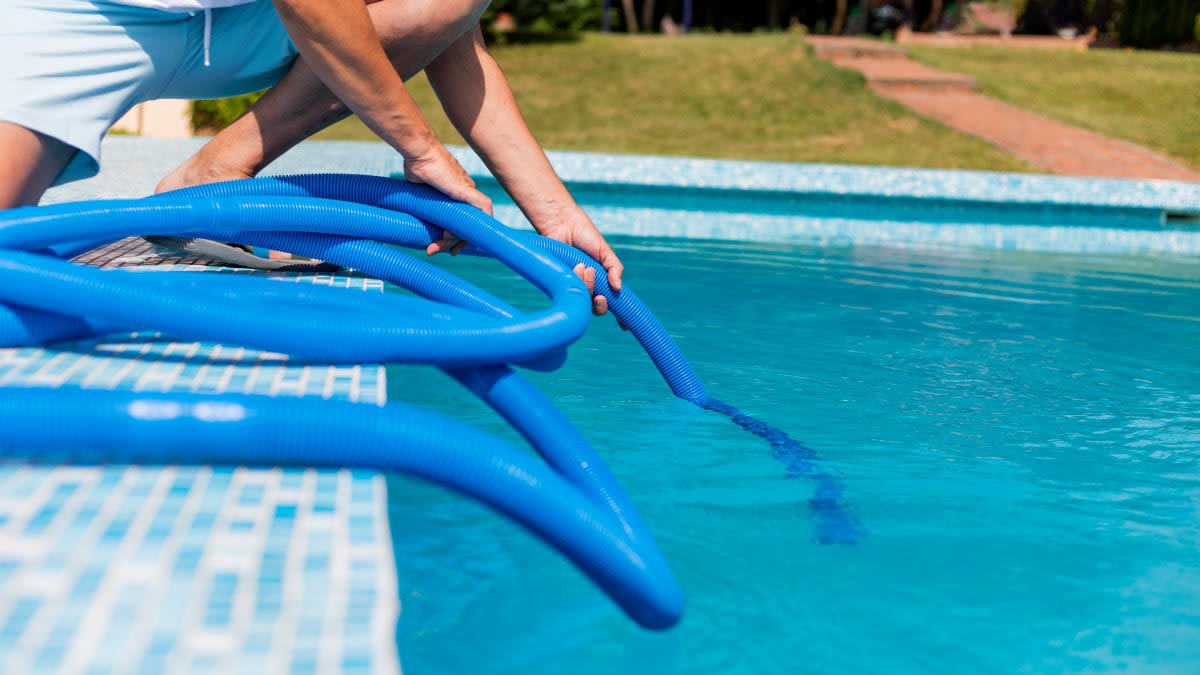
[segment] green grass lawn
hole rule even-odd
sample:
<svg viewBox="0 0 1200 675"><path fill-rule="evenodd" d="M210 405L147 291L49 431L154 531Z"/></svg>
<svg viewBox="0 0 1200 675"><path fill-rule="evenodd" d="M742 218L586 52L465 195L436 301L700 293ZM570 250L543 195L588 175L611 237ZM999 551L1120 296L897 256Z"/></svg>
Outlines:
<svg viewBox="0 0 1200 675"><path fill-rule="evenodd" d="M1065 122L1144 145L1200 169L1200 54L1107 50L1094 50L1082 53L989 49L948 49L922 48L909 50L913 57L935 67L973 75L987 94Z"/></svg>
<svg viewBox="0 0 1200 675"><path fill-rule="evenodd" d="M789 161L826 162L1029 171L1029 166L986 144L917 117L865 90L858 74L841 71L811 55L798 37L786 35L695 35L684 38L588 35L578 42L500 47L493 52L510 79L530 126L546 148ZM462 142L442 113L426 80L418 76L409 87L445 143ZM353 118L332 127L318 137L329 139L374 139L373 134Z"/></svg>

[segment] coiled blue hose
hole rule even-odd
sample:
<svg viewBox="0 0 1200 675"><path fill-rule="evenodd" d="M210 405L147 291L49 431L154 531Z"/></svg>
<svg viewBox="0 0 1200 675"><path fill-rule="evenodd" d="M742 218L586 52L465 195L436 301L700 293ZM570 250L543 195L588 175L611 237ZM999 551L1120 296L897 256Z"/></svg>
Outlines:
<svg viewBox="0 0 1200 675"><path fill-rule="evenodd" d="M477 497L529 527L570 558L643 627L663 629L679 621L683 596L665 561L624 491L575 428L509 364L552 370L563 362L566 347L586 330L591 298L570 268L581 262L597 269L596 290L640 342L677 396L724 415L770 442L791 475L809 478L818 485L810 504L820 541L854 543L862 528L841 506L841 482L819 468L810 449L709 395L670 336L631 291L612 292L599 265L575 249L552 240L506 229L479 211L407 182L366 176L314 175L237 181L196 187L147 198L17 209L0 214L0 346L28 345L122 331L151 329L195 339L230 342L327 362L399 362L436 364L492 406L518 429L554 470L527 461L496 438L404 405L392 404L385 409L244 397L48 391L0 389L0 445L13 451L66 446L99 449L105 458L373 467L414 473ZM57 258L126 236L148 232L232 241L294 252L356 269L409 289L424 299L391 295L366 297L326 288L266 283L262 279L178 274L140 274L79 266ZM450 274L384 244L422 248L441 236L442 226L471 242L466 253L496 257L543 291L552 302L547 309L525 314ZM59 409L87 417L70 426L51 419ZM250 450L238 439L263 439Z"/></svg>
<svg viewBox="0 0 1200 675"><path fill-rule="evenodd" d="M605 271L600 264L576 249L555 240L525 232L506 230L505 234L529 247L547 252L570 268L582 263L596 270L595 292L606 297L610 311L627 327L645 350L675 395L700 407L726 416L745 430L767 441L775 457L783 463L789 478L805 478L814 484L814 495L808 502L817 540L822 543L854 545L866 531L843 503L844 486L840 478L821 467L814 451L782 430L755 418L735 407L710 395L666 329L630 289L615 294L608 285ZM391 179L337 174L321 174L258 179L254 181L235 181L195 187L169 193L173 197L195 195L275 195L344 199L409 213L426 222L439 223L441 205L447 201L436 192L396 190ZM441 228L432 227L403 245L421 249L441 236ZM465 217L486 222L492 220L484 214L460 203L452 207ZM487 255L474 239L452 227L447 228L471 242L462 253L470 255ZM332 260L310 249L308 253L281 246L285 250L325 260Z"/></svg>
<svg viewBox="0 0 1200 675"><path fill-rule="evenodd" d="M530 247L546 251L570 268L582 263L596 270L595 292L606 297L610 311L628 328L645 350L675 395L705 409L724 415L744 429L768 442L775 457L783 463L789 478L804 478L814 483L815 493L808 503L817 539L820 543L853 545L862 538L865 530L843 503L844 486L840 478L821 467L814 451L782 430L755 418L735 407L710 395L666 329L630 289L615 294L608 285L605 270L595 261L578 250L555 240L523 232L509 230L505 233ZM259 179L253 182L237 181L194 187L169 194L173 195L279 195L344 199L409 213L427 222L439 222L440 204L445 203L445 198L432 191L421 193L395 191L389 179L337 174L321 174ZM441 236L440 228L427 230L428 238L419 238L403 245L421 248ZM469 255L486 255L471 237L450 227L455 234L473 242L462 252ZM491 220L480 212L460 204L455 206L466 218ZM315 253L310 256L325 260L331 259Z"/></svg>

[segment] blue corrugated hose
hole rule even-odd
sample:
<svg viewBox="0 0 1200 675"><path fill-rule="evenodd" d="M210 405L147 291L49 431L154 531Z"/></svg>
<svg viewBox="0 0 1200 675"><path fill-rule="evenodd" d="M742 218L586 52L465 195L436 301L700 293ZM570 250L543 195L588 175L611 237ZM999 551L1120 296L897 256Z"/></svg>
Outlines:
<svg viewBox="0 0 1200 675"><path fill-rule="evenodd" d="M472 495L522 523L570 558L642 626L661 630L678 622L683 596L661 553L621 487L576 429L512 365L551 370L562 364L566 347L587 329L591 303L586 290L570 268L581 262L597 269L596 291L607 296L610 309L641 343L676 395L729 418L769 442L791 476L809 478L818 486L810 505L820 542L855 543L862 529L841 504L842 482L818 466L812 451L783 433L710 396L668 333L631 291L612 292L600 265L575 249L547 238L509 229L472 207L449 200L432 189L386 178L344 175L249 179L195 187L138 200L115 200L18 209L0 213L0 346L19 346L133 330L157 330L176 336L238 344L328 362L428 363L439 366L497 410L519 430L554 470L527 459L496 437L395 402L385 407L249 397L0 389L0 445L12 452L54 447L94 448L106 459L361 467L408 472ZM424 298L358 295L316 286L266 283L256 278L101 270L66 262L62 258L127 235L149 233L242 242L318 258L400 285ZM423 248L441 236L442 226L471 242L465 253L496 257L550 296L550 308L525 314L476 287L386 244ZM70 409L73 424L56 419Z"/></svg>

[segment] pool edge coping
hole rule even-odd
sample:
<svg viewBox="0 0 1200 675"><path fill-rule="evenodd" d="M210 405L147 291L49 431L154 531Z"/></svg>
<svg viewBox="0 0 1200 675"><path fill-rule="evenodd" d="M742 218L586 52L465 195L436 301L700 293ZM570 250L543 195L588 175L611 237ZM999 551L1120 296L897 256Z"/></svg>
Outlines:
<svg viewBox="0 0 1200 675"><path fill-rule="evenodd" d="M1008 204L1034 206L1152 210L1200 215L1200 183L1156 179L1137 180L975 170L762 161L550 150L546 152L557 174L567 183L585 182L620 185L792 193L841 199L868 198L912 199L940 205L955 202ZM264 174L294 173L304 157L306 172L345 170L347 156L382 175L403 175L402 157L382 141L314 141L306 141L270 165ZM104 146L119 153L137 146L175 153L195 152L208 138L168 139L115 136L105 138ZM493 178L483 161L467 146L447 146L471 176Z"/></svg>
<svg viewBox="0 0 1200 675"><path fill-rule="evenodd" d="M567 183L582 182L649 187L677 187L755 192L778 192L842 198L900 198L941 203L961 202L1128 209L1146 209L1200 214L1200 183L1166 180L1136 180L970 170L736 160L708 158L613 154L570 151L550 151L546 152L559 176ZM472 176L492 176L483 162L471 149L455 145L450 150ZM394 173L403 174L401 165Z"/></svg>

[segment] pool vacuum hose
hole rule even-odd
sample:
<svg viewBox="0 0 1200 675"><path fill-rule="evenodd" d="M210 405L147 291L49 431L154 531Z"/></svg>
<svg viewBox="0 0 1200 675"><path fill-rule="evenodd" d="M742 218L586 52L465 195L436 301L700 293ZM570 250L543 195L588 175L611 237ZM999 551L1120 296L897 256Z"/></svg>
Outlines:
<svg viewBox="0 0 1200 675"><path fill-rule="evenodd" d="M107 200L0 211L0 346L24 346L138 330L156 330L175 337L235 344L327 363L418 363L438 366L497 410L543 457L542 464L494 435L414 406L391 402L384 407L300 398L0 387L0 446L8 454L70 447L89 460L366 468L415 475L472 496L515 520L567 556L646 629L666 629L679 622L684 596L662 554L622 488L575 427L512 366L549 371L563 364L566 348L583 334L590 321L591 297L571 268L581 262L597 270L595 291L606 296L610 310L640 342L676 395L722 415L769 442L790 476L806 478L816 485L808 504L820 542L853 544L862 533L858 522L841 506L842 482L819 467L810 448L708 394L673 339L631 290L611 291L603 267L579 251L549 238L509 229L473 207L450 200L431 188L389 178L324 174L242 180L200 186L135 200ZM347 293L343 290L230 275L146 273L69 263L73 255L121 238L148 233L231 241L318 258L406 288L421 297ZM395 247L423 248L442 236L442 227L471 242L464 253L494 257L531 282L551 299L549 308L527 313Z"/></svg>

